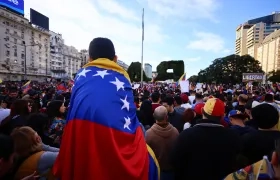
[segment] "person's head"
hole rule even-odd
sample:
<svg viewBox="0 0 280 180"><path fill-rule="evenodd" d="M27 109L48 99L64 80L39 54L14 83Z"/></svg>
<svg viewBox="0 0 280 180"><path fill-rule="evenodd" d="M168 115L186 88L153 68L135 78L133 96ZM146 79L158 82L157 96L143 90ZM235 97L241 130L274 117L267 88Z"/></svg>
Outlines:
<svg viewBox="0 0 280 180"><path fill-rule="evenodd" d="M155 92L151 94L151 99L153 103L159 103L160 99L160 94L157 92Z"/></svg>
<svg viewBox="0 0 280 180"><path fill-rule="evenodd" d="M277 129L276 127L279 120L279 113L277 109L273 106L269 104L265 103L258 105L252 109L251 113L254 120L257 124L259 129L269 130L273 130Z"/></svg>
<svg viewBox="0 0 280 180"><path fill-rule="evenodd" d="M0 108L6 109L8 105L8 102L7 101L3 99L4 100L1 100Z"/></svg>
<svg viewBox="0 0 280 180"><path fill-rule="evenodd" d="M23 126L24 127L15 128L11 134L12 139L13 137L15 153L20 157L27 157L32 154L36 152L42 151L43 146L42 141L40 137L31 127Z"/></svg>
<svg viewBox="0 0 280 180"><path fill-rule="evenodd" d="M188 95L187 95L183 93L183 94L180 95L181 99L182 99L182 103L185 104L189 102L189 100Z"/></svg>
<svg viewBox="0 0 280 180"><path fill-rule="evenodd" d="M28 102L27 100L17 99L19 100L15 100L12 104L11 107L11 111L10 116L13 117L17 115L26 116L29 114Z"/></svg>
<svg viewBox="0 0 280 180"><path fill-rule="evenodd" d="M115 53L115 49L113 44L111 40L107 38L97 37L98 38L94 38L90 43L89 48L89 61L93 61L100 58L105 58L115 62L117 62L117 57Z"/></svg>
<svg viewBox="0 0 280 180"><path fill-rule="evenodd" d="M225 107L224 102L219 99L215 98L212 98L208 99L204 106L202 110L203 118L203 119L207 119L215 121L220 122L221 119L224 115L225 111Z"/></svg>
<svg viewBox="0 0 280 180"><path fill-rule="evenodd" d="M35 114L31 114L27 119L27 123L26 125L30 127L38 133L38 135L43 136L50 124L49 120L46 114L40 113L33 113Z"/></svg>
<svg viewBox="0 0 280 180"><path fill-rule="evenodd" d="M176 95L174 98L174 106L176 107L177 106L181 106L182 102L182 98L180 96Z"/></svg>
<svg viewBox="0 0 280 180"><path fill-rule="evenodd" d="M202 110L205 104L203 103L199 103L194 106L194 111L196 114L197 115L201 117L202 115L203 110L202 112Z"/></svg>
<svg viewBox="0 0 280 180"><path fill-rule="evenodd" d="M258 101L250 100L246 103L245 108L245 112L251 119L252 117L251 112L252 108L253 108L260 104Z"/></svg>
<svg viewBox="0 0 280 180"><path fill-rule="evenodd" d="M17 98L18 94L18 91L16 87L13 87L9 89L9 97L13 98Z"/></svg>
<svg viewBox="0 0 280 180"><path fill-rule="evenodd" d="M174 98L172 96L169 96L165 97L162 101L162 105L166 108L168 112L172 113L174 110Z"/></svg>
<svg viewBox="0 0 280 180"><path fill-rule="evenodd" d="M63 101L55 100L53 101L52 101L48 104L47 109L47 113L50 118L59 117L57 118L62 118L65 112L66 108L64 105L64 102Z"/></svg>
<svg viewBox="0 0 280 180"><path fill-rule="evenodd" d="M238 103L242 105L245 105L246 104L248 100L248 96L244 94L242 94L238 96Z"/></svg>
<svg viewBox="0 0 280 180"><path fill-rule="evenodd" d="M14 154L14 144L12 138L9 136L4 135L0 134L0 175L0 179L2 179L1 177L3 177L11 168L13 164Z"/></svg>
<svg viewBox="0 0 280 180"><path fill-rule="evenodd" d="M271 94L266 94L264 98L265 103L266 102L270 102L268 103L274 102L274 96Z"/></svg>
<svg viewBox="0 0 280 180"><path fill-rule="evenodd" d="M168 118L168 114L167 110L164 106L161 106L157 107L154 111L153 116L154 118L157 123L166 123Z"/></svg>
<svg viewBox="0 0 280 180"><path fill-rule="evenodd" d="M187 122L192 123L192 122L196 115L195 111L190 108L189 108L185 110L182 117L184 122Z"/></svg>
<svg viewBox="0 0 280 180"><path fill-rule="evenodd" d="M199 93L196 93L195 96L196 102L200 100L203 100L203 95Z"/></svg>
<svg viewBox="0 0 280 180"><path fill-rule="evenodd" d="M228 114L229 121L231 125L233 125L244 126L244 122L247 117L246 115L241 112L237 110L231 110Z"/></svg>

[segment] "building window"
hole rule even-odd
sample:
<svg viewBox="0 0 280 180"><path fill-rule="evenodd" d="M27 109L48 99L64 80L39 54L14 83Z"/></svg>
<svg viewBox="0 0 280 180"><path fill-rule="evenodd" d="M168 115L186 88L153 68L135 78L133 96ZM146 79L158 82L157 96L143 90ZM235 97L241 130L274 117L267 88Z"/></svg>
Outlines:
<svg viewBox="0 0 280 180"><path fill-rule="evenodd" d="M14 56L17 57L17 49L14 49Z"/></svg>
<svg viewBox="0 0 280 180"><path fill-rule="evenodd" d="M22 60L23 59L25 58L25 54L22 53L21 56Z"/></svg>
<svg viewBox="0 0 280 180"><path fill-rule="evenodd" d="M18 39L14 38L14 43L17 44L17 40Z"/></svg>
<svg viewBox="0 0 280 180"><path fill-rule="evenodd" d="M6 56L10 56L10 51L8 49L6 52Z"/></svg>
<svg viewBox="0 0 280 180"><path fill-rule="evenodd" d="M24 68L20 69L23 71L21 72L25 72Z"/></svg>
<svg viewBox="0 0 280 180"><path fill-rule="evenodd" d="M9 36L7 36L3 39L6 41L9 41Z"/></svg>
<svg viewBox="0 0 280 180"><path fill-rule="evenodd" d="M24 67L24 61L21 61L21 63Z"/></svg>

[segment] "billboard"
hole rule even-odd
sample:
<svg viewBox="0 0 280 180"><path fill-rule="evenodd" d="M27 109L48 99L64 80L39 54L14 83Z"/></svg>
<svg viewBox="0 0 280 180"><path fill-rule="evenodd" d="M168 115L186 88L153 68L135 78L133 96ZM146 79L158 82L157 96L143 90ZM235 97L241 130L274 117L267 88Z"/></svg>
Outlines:
<svg viewBox="0 0 280 180"><path fill-rule="evenodd" d="M242 81L245 82L253 81L256 82L262 82L264 78L264 74L262 73L243 73L242 76Z"/></svg>
<svg viewBox="0 0 280 180"><path fill-rule="evenodd" d="M24 0L0 0L0 6L6 7L7 8L19 14L24 15Z"/></svg>
<svg viewBox="0 0 280 180"><path fill-rule="evenodd" d="M30 9L30 22L35 25L40 27L46 30L49 30L49 18L46 16L31 8Z"/></svg>

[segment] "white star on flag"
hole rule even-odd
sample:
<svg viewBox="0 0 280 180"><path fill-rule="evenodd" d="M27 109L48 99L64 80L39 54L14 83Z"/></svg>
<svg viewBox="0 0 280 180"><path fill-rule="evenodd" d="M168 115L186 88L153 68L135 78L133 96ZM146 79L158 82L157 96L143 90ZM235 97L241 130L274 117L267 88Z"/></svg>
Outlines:
<svg viewBox="0 0 280 180"><path fill-rule="evenodd" d="M120 80L116 77L115 76L115 81L111 81L109 82L115 85L116 85L117 89L117 92L119 89L123 89L124 91L124 84L126 83L119 81Z"/></svg>
<svg viewBox="0 0 280 180"><path fill-rule="evenodd" d="M97 74L93 75L94 76L98 76L102 77L103 80L105 75L109 75L111 73L107 73L107 70L102 70L104 71L97 71Z"/></svg>
<svg viewBox="0 0 280 180"><path fill-rule="evenodd" d="M119 99L124 103L121 109L122 109L126 108L129 112L129 102L127 101L127 97L126 95L125 99Z"/></svg>
<svg viewBox="0 0 280 180"><path fill-rule="evenodd" d="M84 68L77 76L77 80L81 77L79 76L83 76L86 77L86 73L91 71L92 70L87 70Z"/></svg>
<svg viewBox="0 0 280 180"><path fill-rule="evenodd" d="M124 117L125 120L124 129L127 128L129 130L131 130L129 126L131 124L131 120L128 116L127 118Z"/></svg>

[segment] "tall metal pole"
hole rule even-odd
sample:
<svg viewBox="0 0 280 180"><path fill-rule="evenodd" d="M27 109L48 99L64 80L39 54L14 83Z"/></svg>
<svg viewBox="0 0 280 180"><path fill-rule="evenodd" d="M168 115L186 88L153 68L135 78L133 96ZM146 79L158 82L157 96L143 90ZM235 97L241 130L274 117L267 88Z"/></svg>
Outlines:
<svg viewBox="0 0 280 180"><path fill-rule="evenodd" d="M24 44L24 52L25 56L24 60L25 72L24 80L27 80L27 64L26 66L27 57L26 52L27 52L26 48L27 48L26 44Z"/></svg>
<svg viewBox="0 0 280 180"><path fill-rule="evenodd" d="M141 57L141 85L143 85L143 49L144 35L144 9L143 7L142 16L142 42Z"/></svg>

